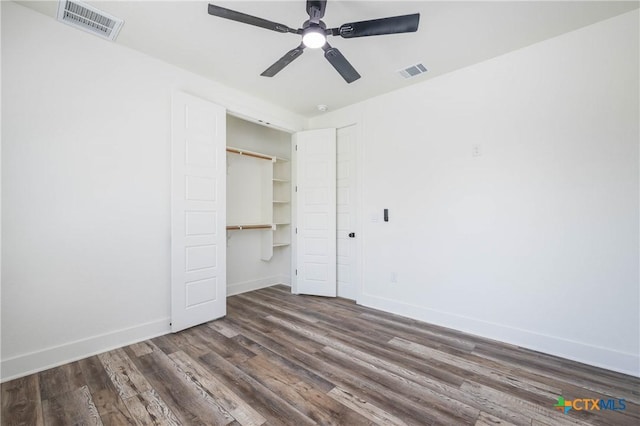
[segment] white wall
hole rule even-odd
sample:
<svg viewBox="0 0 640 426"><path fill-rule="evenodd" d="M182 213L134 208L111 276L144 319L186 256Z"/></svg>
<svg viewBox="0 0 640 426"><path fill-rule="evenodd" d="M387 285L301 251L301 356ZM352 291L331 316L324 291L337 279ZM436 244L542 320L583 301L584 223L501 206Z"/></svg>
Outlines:
<svg viewBox="0 0 640 426"><path fill-rule="evenodd" d="M290 247L274 248L272 258L268 261L261 260L261 238L263 233L273 231L254 230L228 231L227 256L227 294L232 295L280 283L290 285L291 253ZM264 182L260 169L264 167L273 168L273 163L262 160L228 153L227 218L229 224L256 223L264 223L260 214L265 207L272 211L272 192L268 192L268 199L262 199L266 193L261 185L273 186L272 181ZM291 151L291 135L287 133L230 116L227 119L227 142L229 146L289 159Z"/></svg>
<svg viewBox="0 0 640 426"><path fill-rule="evenodd" d="M360 303L630 374L639 375L639 182L638 11L626 14L390 94L384 95L312 120L311 127L339 126L356 121L361 122L360 148L363 152L363 276ZM381 217L383 208L390 208L390 222L371 222L371 214ZM472 157L472 145L480 144L481 156ZM391 273L397 272L398 284L391 284Z"/></svg>
<svg viewBox="0 0 640 426"><path fill-rule="evenodd" d="M2 375L5 379L167 332L170 312L170 104L172 91L183 90L213 101L239 113L262 119L282 128L297 129L303 125L302 117L119 45L82 32L13 3L2 2L2 263Z"/></svg>

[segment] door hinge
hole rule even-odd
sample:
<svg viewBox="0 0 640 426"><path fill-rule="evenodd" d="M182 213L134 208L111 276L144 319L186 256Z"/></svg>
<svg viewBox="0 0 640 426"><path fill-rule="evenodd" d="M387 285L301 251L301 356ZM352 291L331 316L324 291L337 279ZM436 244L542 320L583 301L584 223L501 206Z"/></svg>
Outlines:
<svg viewBox="0 0 640 426"><path fill-rule="evenodd" d="M296 235L298 233L298 229L296 226L295 231Z"/></svg>
<svg viewBox="0 0 640 426"><path fill-rule="evenodd" d="M298 192L298 187L296 184L295 188L295 192Z"/></svg>
<svg viewBox="0 0 640 426"><path fill-rule="evenodd" d="M295 274L297 277L298 273L297 268L295 271Z"/></svg>
<svg viewBox="0 0 640 426"><path fill-rule="evenodd" d="M296 143L295 148L296 152L298 150L298 146Z"/></svg>

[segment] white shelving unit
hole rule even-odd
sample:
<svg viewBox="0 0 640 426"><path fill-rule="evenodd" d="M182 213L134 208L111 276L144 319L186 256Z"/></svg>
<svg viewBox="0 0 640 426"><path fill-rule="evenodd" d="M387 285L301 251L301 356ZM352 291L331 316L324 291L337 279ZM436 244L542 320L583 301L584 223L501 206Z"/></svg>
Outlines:
<svg viewBox="0 0 640 426"><path fill-rule="evenodd" d="M291 173L289 160L267 154L227 146L228 160L228 179L236 182L237 193L227 194L229 208L227 232L243 231L248 230L261 233L261 259L265 261L271 260L274 248L285 247L291 245Z"/></svg>
<svg viewBox="0 0 640 426"><path fill-rule="evenodd" d="M273 187L272 191L273 195L273 222L274 226L273 247L288 247L291 243L291 169L289 160L281 157L276 157L273 167Z"/></svg>

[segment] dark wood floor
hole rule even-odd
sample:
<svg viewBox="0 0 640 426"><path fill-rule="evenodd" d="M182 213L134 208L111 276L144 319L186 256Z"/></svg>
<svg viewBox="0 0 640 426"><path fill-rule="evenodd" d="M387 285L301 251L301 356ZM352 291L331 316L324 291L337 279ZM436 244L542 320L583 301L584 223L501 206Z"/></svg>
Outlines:
<svg viewBox="0 0 640 426"><path fill-rule="evenodd" d="M152 425L282 425L328 424L347 425L374 424L388 425L461 424L491 425L502 424L548 425L583 424L613 425L640 424L640 380L634 378L358 306L349 301L291 295L286 287L275 287L228 298L228 317L178 333L163 336L2 384L2 425ZM561 395L567 400L578 398L625 400L626 410L570 411L565 415L553 407Z"/></svg>

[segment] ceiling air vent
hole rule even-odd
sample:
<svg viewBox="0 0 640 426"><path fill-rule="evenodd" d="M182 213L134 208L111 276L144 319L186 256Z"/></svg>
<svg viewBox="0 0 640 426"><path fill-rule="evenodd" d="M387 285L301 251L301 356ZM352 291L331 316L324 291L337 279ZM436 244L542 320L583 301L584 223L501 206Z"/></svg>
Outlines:
<svg viewBox="0 0 640 426"><path fill-rule="evenodd" d="M123 20L110 15L94 7L78 1L64 0L60 0L58 6L58 12L57 14L58 20L72 26L110 40L115 40L123 24Z"/></svg>
<svg viewBox="0 0 640 426"><path fill-rule="evenodd" d="M409 78L414 77L423 73L427 72L426 68L423 64L419 63L420 64L413 65L406 68L398 71L399 74L406 79Z"/></svg>

